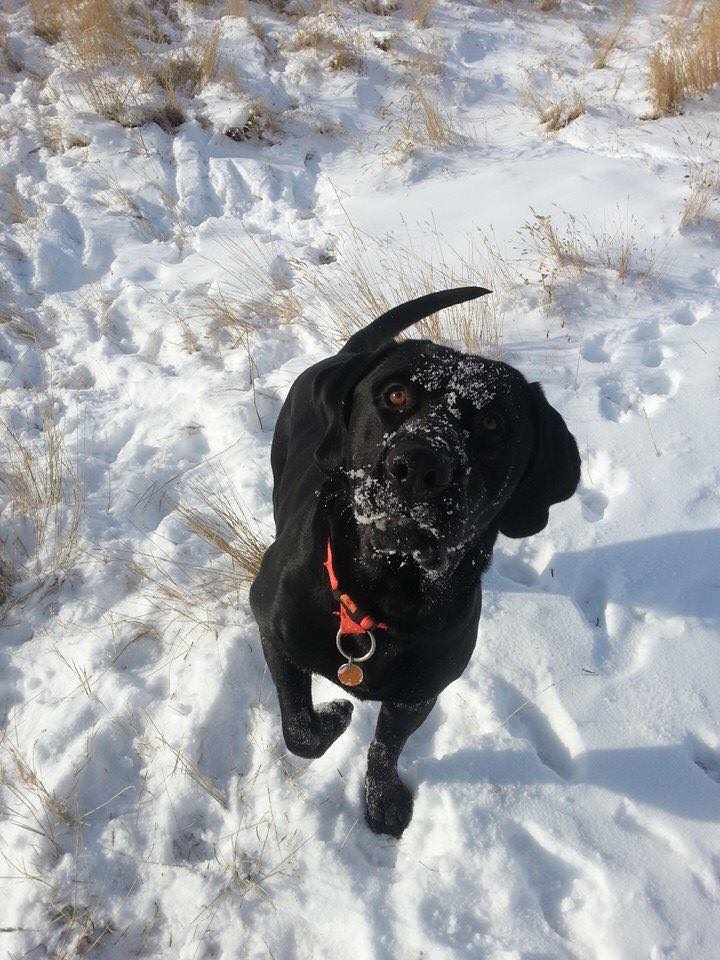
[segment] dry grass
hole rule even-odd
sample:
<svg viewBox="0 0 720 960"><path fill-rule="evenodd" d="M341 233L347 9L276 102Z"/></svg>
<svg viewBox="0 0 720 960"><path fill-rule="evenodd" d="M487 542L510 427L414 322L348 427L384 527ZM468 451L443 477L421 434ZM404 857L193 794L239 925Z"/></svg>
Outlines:
<svg viewBox="0 0 720 960"><path fill-rule="evenodd" d="M209 33L198 35L191 46L183 53L175 54L164 61L155 72L155 79L159 86L167 92L175 94L180 92L189 97L195 97L205 85L215 78L219 64L219 46L221 34L220 26L216 25Z"/></svg>
<svg viewBox="0 0 720 960"><path fill-rule="evenodd" d="M686 160L686 178L688 182L689 191L684 203L679 224L681 230L706 218L709 210L720 198L720 162L717 158L717 151L713 140L708 136L702 143L695 146L697 150L696 155Z"/></svg>
<svg viewBox="0 0 720 960"><path fill-rule="evenodd" d="M53 0L50 6L56 8L53 12L53 23L59 22L60 33L58 39L65 41L72 62L88 70L101 70L110 65L120 65L138 62L141 52L138 37L139 30L137 21L132 18L130 5L118 0L64 0Z"/></svg>
<svg viewBox="0 0 720 960"><path fill-rule="evenodd" d="M249 312L244 302L227 296L219 286L215 291L209 293L203 298L201 307L203 315L211 321L211 333L215 338L227 337L231 349L242 348L250 355L254 333L256 328L250 317Z"/></svg>
<svg viewBox="0 0 720 960"><path fill-rule="evenodd" d="M608 32L600 37L598 41L597 52L592 64L593 69L605 69L611 55L617 47L625 33L635 14L635 0L626 0L618 8L613 26Z"/></svg>
<svg viewBox="0 0 720 960"><path fill-rule="evenodd" d="M68 0L28 0L26 5L32 21L35 34L47 42L53 44L58 42L62 34L63 26L63 21L69 6Z"/></svg>
<svg viewBox="0 0 720 960"><path fill-rule="evenodd" d="M420 45L412 49L409 56L396 58L395 63L404 69L409 77L413 78L413 82L423 82L430 78L438 78L446 72L447 50L438 40L427 42L423 41Z"/></svg>
<svg viewBox="0 0 720 960"><path fill-rule="evenodd" d="M720 2L716 0L702 9L695 23L690 26L676 25L668 34L662 43L651 53L649 63L649 82L653 105L658 115L670 115L680 113L688 96L701 96L714 88L720 81Z"/></svg>
<svg viewBox="0 0 720 960"><path fill-rule="evenodd" d="M114 213L122 213L130 217L147 240L173 241L182 250L193 233L193 228L187 219L183 207L174 190L167 187L158 179L153 179L149 174L146 182L156 188L158 196L169 217L171 228L163 230L149 218L130 192L125 189L117 176L100 169L97 175L105 189L96 192L95 201Z"/></svg>
<svg viewBox="0 0 720 960"><path fill-rule="evenodd" d="M0 808L0 813L6 822L27 832L30 840L43 842L46 851L54 861L59 860L64 851L59 838L60 831L68 828L77 829L81 822L77 810L72 807L69 797L60 797L47 786L31 762L27 760L17 748L2 741L2 749L6 763L0 765L0 783L9 801ZM26 870L25 865L11 864L3 850L3 856L19 876ZM29 841L28 848L37 852L37 848Z"/></svg>
<svg viewBox="0 0 720 960"><path fill-rule="evenodd" d="M21 71L23 67L21 60L13 53L8 42L6 23L0 21L0 75L5 75L9 73L17 73Z"/></svg>
<svg viewBox="0 0 720 960"><path fill-rule="evenodd" d="M364 62L364 50L362 34L358 31L349 31L338 17L323 18L314 23L300 28L292 35L287 44L287 49L292 51L311 50L328 65L329 69L334 72L349 70L361 72Z"/></svg>
<svg viewBox="0 0 720 960"><path fill-rule="evenodd" d="M67 452L58 426L47 416L38 436L31 441L24 440L17 431L1 422L0 430L0 495L5 503L4 584L5 592L10 591L14 584L23 581L22 593L8 601L12 604L36 588L60 580L76 561L79 552L78 531L84 503L84 490L76 468Z"/></svg>
<svg viewBox="0 0 720 960"><path fill-rule="evenodd" d="M98 921L88 906L75 900L70 903L57 903L53 905L51 912L53 924L58 932L58 944L53 954L53 960L72 960L89 954L97 948L108 934L117 932L112 921Z"/></svg>
<svg viewBox="0 0 720 960"><path fill-rule="evenodd" d="M62 63L72 71L73 85L94 112L128 127L154 121L170 132L186 120L181 97L194 97L218 72L220 27L194 37L184 50L165 58L162 54L166 40L165 27L171 12L155 4L139 5L113 0L36 0L29 6L36 33L61 48Z"/></svg>
<svg viewBox="0 0 720 960"><path fill-rule="evenodd" d="M8 306L2 305L0 309L0 328L5 328L18 338L34 345L42 340L35 318L29 313L16 306Z"/></svg>
<svg viewBox="0 0 720 960"><path fill-rule="evenodd" d="M192 644L190 638L196 635L202 636L216 627L213 610L216 603L227 602L228 595L236 598L245 594L249 584L256 576L270 539L241 500L231 479L224 468L208 466L204 479L185 482L182 486L182 500L174 502L175 509L191 532L211 548L211 559L199 564L178 559L176 553L166 554L160 545L151 553L124 559L130 573L146 584L145 598L150 603L163 630L179 627L181 642L186 652ZM202 786L202 775L188 759L172 748L181 769ZM147 495L163 494L153 487Z"/></svg>
<svg viewBox="0 0 720 960"><path fill-rule="evenodd" d="M191 921L207 933L212 927L221 904L231 898L234 902L234 910L239 911L248 896L256 895L276 909L269 884L276 877L287 876L302 848L312 840L312 836L302 840L297 830L288 830L288 824L277 821L269 791L267 795L268 809L258 818L254 815L249 823L244 807L238 829L215 846L213 868L208 878L215 888L215 894Z"/></svg>
<svg viewBox="0 0 720 960"><path fill-rule="evenodd" d="M225 278L217 293L210 293L204 301L203 309L215 321L220 321L221 326L227 323L231 330L235 325L235 318L239 319L241 325L247 322L264 327L285 325L302 319L303 304L297 292L292 287L290 263L277 250L273 244L260 243L252 234L247 234L239 241L230 236L217 237L217 241L226 256L227 261L235 264L232 270L226 269Z"/></svg>
<svg viewBox="0 0 720 960"><path fill-rule="evenodd" d="M361 8L368 12L378 16L389 17L400 7L400 0L354 0Z"/></svg>
<svg viewBox="0 0 720 960"><path fill-rule="evenodd" d="M154 723L160 745L170 750L175 759L175 768L179 770L186 775L210 797L223 808L227 809L229 805L227 794L207 775L201 770L197 763L193 762L181 749L173 745L160 731Z"/></svg>
<svg viewBox="0 0 720 960"><path fill-rule="evenodd" d="M318 329L334 345L341 345L347 338L374 318L397 304L436 290L455 286L480 285L494 290L493 295L455 306L421 322L409 336L422 336L472 352L500 354L502 335L502 301L515 283L511 271L491 239L471 240L464 255L450 249L433 226L428 232L433 237L431 250L417 251L410 239L404 246L393 237L378 239L367 236L353 228L343 243L336 263L301 270L301 279L307 300L306 314L318 316Z"/></svg>
<svg viewBox="0 0 720 960"><path fill-rule="evenodd" d="M633 216L623 218L619 215L600 229L594 227L587 220L566 214L564 228L557 227L550 216L540 214L533 210L533 219L526 223L522 233L529 241L538 259L537 269L549 294L556 277L565 276L576 280L588 270L596 269L613 271L622 283L628 278L645 279L653 274L655 263L655 254L653 250L640 247L637 236L643 232Z"/></svg>
<svg viewBox="0 0 720 960"><path fill-rule="evenodd" d="M669 0L667 11L669 15L677 17L688 17L693 13L696 6L697 6L698 0Z"/></svg>
<svg viewBox="0 0 720 960"><path fill-rule="evenodd" d="M383 129L394 135L388 157L393 158L407 158L419 149L444 149L466 145L470 142L470 138L462 133L447 104L441 96L426 79L416 75L410 78L408 82L409 90L401 100L399 111Z"/></svg>
<svg viewBox="0 0 720 960"><path fill-rule="evenodd" d="M118 0L88 0L74 4L69 1L54 0L61 9L59 14L60 36L65 48L63 59L72 70L76 86L92 110L104 117L128 126L143 122L142 108L154 85L154 78L148 68L148 56L142 56L138 38L138 25L130 16L129 7ZM158 122L167 130L181 122L179 110L172 97L165 96L165 112L156 109Z"/></svg>
<svg viewBox="0 0 720 960"><path fill-rule="evenodd" d="M265 101L260 98L256 98L249 102L247 116L242 126L235 126L227 127L224 131L225 135L237 142L254 141L273 143L276 136L281 130L281 125L277 114L272 111Z"/></svg>
<svg viewBox="0 0 720 960"><path fill-rule="evenodd" d="M71 849L77 858L82 849L84 820L95 810L81 816L74 796L75 786L63 797L48 787L32 760L5 739L0 742L4 763L0 764L0 784L3 788L5 801L0 808L0 813L5 824L26 832L27 838L21 853L13 857L0 843L0 854L15 882L29 881L38 885L43 891L39 897L45 902L49 920L48 936L52 941L51 955L56 960L67 960L90 953L114 927L111 921L101 922L81 899L92 895L76 874L63 884L63 893L49 878L48 863L55 865Z"/></svg>
<svg viewBox="0 0 720 960"><path fill-rule="evenodd" d="M409 233L405 242L394 237L375 238L360 232L351 221L336 250L328 249L316 264L304 260L284 260L271 246L260 244L249 235L244 243L222 237L223 259L234 264L220 288L203 298L199 312L211 318L213 327L229 336L232 345L246 348L259 328L286 323L308 323L332 345L341 345L350 335L393 306L433 290L475 284L491 288L495 295L457 306L423 322L418 328L419 334L472 351L501 352L503 302L522 281L508 265L493 238L478 236L470 239L463 253L450 248L432 223L422 229L423 238L431 238L418 250Z"/></svg>
<svg viewBox="0 0 720 960"><path fill-rule="evenodd" d="M436 0L407 0L407 8L409 19L421 28L425 28L428 24L429 17L435 5Z"/></svg>
<svg viewBox="0 0 720 960"><path fill-rule="evenodd" d="M72 809L69 798L61 798L53 791L49 790L36 770L21 754L18 750L12 747L7 747L15 766L19 779L26 789L26 797L28 792L37 799L42 810L47 816L68 826L75 827L80 824L81 819L77 811Z"/></svg>
<svg viewBox="0 0 720 960"><path fill-rule="evenodd" d="M105 186L104 190L96 192L95 201L113 212L123 213L131 217L148 240L159 239L157 231L130 193L123 187L118 177L113 174L102 172L98 175Z"/></svg>
<svg viewBox="0 0 720 960"><path fill-rule="evenodd" d="M232 481L225 470L221 468L211 471L211 480L195 481L187 486L187 496L199 505L191 505L189 501L179 505L177 509L190 529L230 562L230 569L220 574L233 590L251 581L259 571L261 561L269 542L256 520L251 515L240 499Z"/></svg>
<svg viewBox="0 0 720 960"><path fill-rule="evenodd" d="M527 105L533 109L537 116L539 121L545 128L548 133L554 133L566 127L586 112L587 107L583 97L577 89L573 89L564 94L560 99L551 99L541 93L528 82L521 92L520 102L521 106Z"/></svg>

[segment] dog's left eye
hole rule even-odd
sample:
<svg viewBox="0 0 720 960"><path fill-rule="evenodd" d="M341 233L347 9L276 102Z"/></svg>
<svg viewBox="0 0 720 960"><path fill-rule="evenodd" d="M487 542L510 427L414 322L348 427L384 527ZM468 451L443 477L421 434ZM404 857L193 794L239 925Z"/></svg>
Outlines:
<svg viewBox="0 0 720 960"><path fill-rule="evenodd" d="M494 411L487 411L480 416L477 422L479 428L485 436L497 439L503 432L504 426L502 418L499 414Z"/></svg>
<svg viewBox="0 0 720 960"><path fill-rule="evenodd" d="M385 398L388 405L397 410L404 410L408 408L410 404L410 398L408 392L403 386L395 385L390 388L385 394Z"/></svg>

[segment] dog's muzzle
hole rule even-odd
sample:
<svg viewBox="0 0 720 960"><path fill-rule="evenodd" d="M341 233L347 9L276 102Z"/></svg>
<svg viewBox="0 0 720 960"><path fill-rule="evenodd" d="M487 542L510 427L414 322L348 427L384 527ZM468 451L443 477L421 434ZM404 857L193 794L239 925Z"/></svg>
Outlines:
<svg viewBox="0 0 720 960"><path fill-rule="evenodd" d="M385 470L397 493L407 502L412 502L434 500L443 494L450 484L453 476L453 465L449 456L444 450L435 448L424 442L416 440L404 440L395 444L388 450L385 460Z"/></svg>

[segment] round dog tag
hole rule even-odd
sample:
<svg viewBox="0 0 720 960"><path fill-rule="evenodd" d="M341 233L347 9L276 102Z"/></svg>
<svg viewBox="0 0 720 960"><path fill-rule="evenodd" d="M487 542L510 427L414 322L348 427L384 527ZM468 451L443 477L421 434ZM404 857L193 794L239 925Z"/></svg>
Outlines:
<svg viewBox="0 0 720 960"><path fill-rule="evenodd" d="M349 687L353 687L358 685L362 682L364 675L363 670L355 663L349 662L340 666L337 674L338 678L342 684Z"/></svg>

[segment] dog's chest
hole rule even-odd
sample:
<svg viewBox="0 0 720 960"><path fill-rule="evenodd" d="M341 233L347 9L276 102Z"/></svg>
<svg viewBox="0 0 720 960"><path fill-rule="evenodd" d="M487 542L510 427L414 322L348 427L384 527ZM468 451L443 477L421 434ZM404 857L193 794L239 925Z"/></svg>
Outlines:
<svg viewBox="0 0 720 960"><path fill-rule="evenodd" d="M322 635L327 642L313 644L312 654L306 647L303 665L314 673L318 673L360 699L383 700L412 703L435 696L449 683L461 675L474 649L477 632L477 622L470 629L448 636L425 634L418 638L407 637L397 638L389 631L377 628L374 632L376 643L372 657L359 663L363 676L359 684L348 687L338 678L338 671L348 663L348 657L341 654L336 645L337 623L334 616L328 628L318 633L317 640ZM368 643L364 635L342 637L342 646L345 653L360 658L368 651Z"/></svg>

